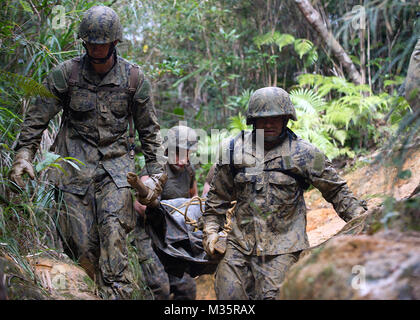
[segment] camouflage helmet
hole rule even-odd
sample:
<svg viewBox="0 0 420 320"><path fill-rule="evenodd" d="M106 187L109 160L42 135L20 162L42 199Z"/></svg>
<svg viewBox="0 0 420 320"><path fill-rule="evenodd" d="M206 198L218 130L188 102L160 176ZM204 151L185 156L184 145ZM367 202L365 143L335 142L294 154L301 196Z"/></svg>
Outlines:
<svg viewBox="0 0 420 320"><path fill-rule="evenodd" d="M164 143L167 148L171 147L170 146L188 150L195 151L197 150L198 140L195 130L187 126L181 125L170 128L166 135L164 139Z"/></svg>
<svg viewBox="0 0 420 320"><path fill-rule="evenodd" d="M246 114L247 124L251 124L253 119L262 117L285 116L293 120L297 120L296 116L296 112L294 106L291 101L289 95L286 91L281 88L275 87L267 87L256 90L253 94L250 99L248 109Z"/></svg>
<svg viewBox="0 0 420 320"><path fill-rule="evenodd" d="M113 9L105 6L94 6L85 12L81 23L79 27L78 37L85 41L85 42L97 44L103 44L110 43L116 40L122 40L122 28L119 17Z"/></svg>

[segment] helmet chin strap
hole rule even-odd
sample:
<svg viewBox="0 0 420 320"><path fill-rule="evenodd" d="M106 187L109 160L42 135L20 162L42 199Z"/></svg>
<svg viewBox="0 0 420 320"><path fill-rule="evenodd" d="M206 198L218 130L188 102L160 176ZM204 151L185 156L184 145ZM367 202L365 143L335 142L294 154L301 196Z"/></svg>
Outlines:
<svg viewBox="0 0 420 320"><path fill-rule="evenodd" d="M114 43L111 43L107 56L103 58L95 58L90 55L89 56L89 52L85 43L83 41L83 45L86 50L86 53L90 62L94 64L105 64L108 60L115 52L115 47Z"/></svg>

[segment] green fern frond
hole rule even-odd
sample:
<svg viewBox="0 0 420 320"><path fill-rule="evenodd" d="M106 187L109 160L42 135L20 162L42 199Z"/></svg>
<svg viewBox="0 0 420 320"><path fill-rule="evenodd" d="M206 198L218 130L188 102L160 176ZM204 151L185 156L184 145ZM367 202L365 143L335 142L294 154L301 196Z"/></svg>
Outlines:
<svg viewBox="0 0 420 320"><path fill-rule="evenodd" d="M296 39L294 42L294 48L298 55L299 55L300 59L302 59L302 57L310 51L311 51L313 47L313 43L310 41L306 39Z"/></svg>
<svg viewBox="0 0 420 320"><path fill-rule="evenodd" d="M230 131L232 135L235 135L240 132L240 131L249 129L246 123L246 117L240 113L236 116L234 116L230 117L228 126Z"/></svg>
<svg viewBox="0 0 420 320"><path fill-rule="evenodd" d="M332 107L328 108L325 117L326 121L328 122L339 126L344 125L347 129L351 121L357 122L357 113L352 108L344 107L340 106L338 102L336 102L332 104L336 107Z"/></svg>
<svg viewBox="0 0 420 320"><path fill-rule="evenodd" d="M301 110L306 113L315 114L318 112L323 110L325 106L325 101L318 93L311 89L306 89L301 88L295 89L290 91L290 97L292 101L296 108Z"/></svg>
<svg viewBox="0 0 420 320"><path fill-rule="evenodd" d="M399 86L400 85L405 81L405 77L397 76L393 79L389 79L384 81L384 89L391 85L395 85Z"/></svg>
<svg viewBox="0 0 420 320"><path fill-rule="evenodd" d="M269 32L265 34L261 35L258 36L254 38L254 45L255 43L259 49L262 45L275 44L278 46L280 52L281 51L283 47L288 45L294 43L295 39L292 35L288 34L283 34L277 31L273 32Z"/></svg>
<svg viewBox="0 0 420 320"><path fill-rule="evenodd" d="M259 48L263 45L270 44L274 43L274 35L276 32L274 33L270 32L265 34L256 36L254 39L254 44Z"/></svg>
<svg viewBox="0 0 420 320"><path fill-rule="evenodd" d="M274 43L278 45L279 51L281 51L283 47L291 44L294 43L295 39L292 35L288 34L284 34L276 33L274 35Z"/></svg>
<svg viewBox="0 0 420 320"><path fill-rule="evenodd" d="M311 66L318 61L318 54L314 46L307 54L305 61L304 66L307 67Z"/></svg>
<svg viewBox="0 0 420 320"><path fill-rule="evenodd" d="M311 86L317 86L325 80L325 77L322 76L317 74L302 74L297 77L297 80L300 86L310 85Z"/></svg>
<svg viewBox="0 0 420 320"><path fill-rule="evenodd" d="M334 138L340 142L341 146L344 146L345 140L347 139L348 133L346 130L332 130L331 133Z"/></svg>
<svg viewBox="0 0 420 320"><path fill-rule="evenodd" d="M39 96L51 98L54 98L55 96L41 84L31 78L27 77L14 73L8 72L4 70L0 69L0 82L3 82L9 86L17 89L21 89L24 92L25 96L32 97Z"/></svg>

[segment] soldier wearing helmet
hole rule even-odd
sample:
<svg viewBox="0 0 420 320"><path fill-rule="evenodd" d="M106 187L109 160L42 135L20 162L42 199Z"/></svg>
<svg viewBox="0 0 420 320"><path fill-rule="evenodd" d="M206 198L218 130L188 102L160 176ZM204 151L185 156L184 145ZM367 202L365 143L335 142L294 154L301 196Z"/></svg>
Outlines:
<svg viewBox="0 0 420 320"><path fill-rule="evenodd" d="M133 236L134 240L133 242L138 251L140 264L145 278L146 283L152 291L155 299L162 300L166 300L170 298L177 300L194 300L196 296L196 286L195 281L191 276L186 273L180 278L165 272L163 265L154 251L152 247L152 240L145 230L145 213L146 207L136 200L135 209L139 213L139 217ZM198 142L197 135L194 129L183 125L180 125L170 128L164 138L165 155L167 158L165 169L168 179L164 185L161 195L161 200L166 200L180 198L189 198L197 196L197 183L195 179L195 173L193 168L189 161L191 152L196 152ZM148 179L147 173L144 169L140 174L142 180Z"/></svg>
<svg viewBox="0 0 420 320"><path fill-rule="evenodd" d="M132 278L129 272L126 242L127 234L134 228L136 216L133 207L131 191L125 175L130 171L134 171L134 130L138 131L148 172L159 185L164 179L163 167L157 160L157 151L161 148L160 129L151 99L150 84L138 67L118 56L115 46L122 40L122 29L118 15L111 8L104 6L94 6L85 12L78 31L87 54L64 62L53 69L44 82L45 87L54 94L56 98L40 97L29 107L16 148L17 152L10 176L11 180L21 187L25 187L21 176L26 172L34 179L32 160L39 146L42 133L48 126L49 122L58 112L63 111L62 122L52 150L64 157L75 157L85 164L78 169L66 163L62 164L65 174L58 171L51 172L50 179L57 189L57 199L62 205L57 219L59 232L65 252L79 263L101 287L104 298L117 299L130 298L132 291L131 282Z"/></svg>
<svg viewBox="0 0 420 320"><path fill-rule="evenodd" d="M311 184L320 190L324 198L333 205L339 216L346 221L364 213L366 209L365 203L356 199L347 186L346 182L340 178L328 159L314 146L296 136L287 126L288 120L296 120L295 110L287 92L278 87L266 87L255 91L250 99L247 115L247 124L253 124L254 130L250 132L243 132L231 141L226 156L230 159L229 163L219 162L216 166L207 199L203 216L203 245L207 253L221 258L216 274L215 288L218 299L275 299L287 271L297 260L301 251L309 247L306 231L306 209L303 194L304 190ZM233 200L237 201L233 214L232 229L227 237L226 250L222 258L216 249L220 231L225 224L226 212L231 206ZM263 139L258 137L259 128L263 130Z"/></svg>

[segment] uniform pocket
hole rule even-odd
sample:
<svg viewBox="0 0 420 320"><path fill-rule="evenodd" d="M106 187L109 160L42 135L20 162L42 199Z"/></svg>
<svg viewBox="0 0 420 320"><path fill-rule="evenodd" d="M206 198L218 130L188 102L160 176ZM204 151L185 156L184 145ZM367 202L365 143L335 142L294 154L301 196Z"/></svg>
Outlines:
<svg viewBox="0 0 420 320"><path fill-rule="evenodd" d="M87 90L77 90L73 92L70 102L69 106L72 112L75 113L83 113L88 112L96 108L96 94L92 93Z"/></svg>
<svg viewBox="0 0 420 320"><path fill-rule="evenodd" d="M88 90L78 89L80 90L75 90L72 94L69 105L69 115L68 120L71 125L76 129L76 131L84 136L88 136L92 138L92 133L95 132L96 124L96 94Z"/></svg>
<svg viewBox="0 0 420 320"><path fill-rule="evenodd" d="M246 198L250 197L251 193L253 193L254 189L253 185L254 185L256 180L255 176L247 174L243 172L241 172L235 175L234 181L235 189L238 199L242 198Z"/></svg>
<svg viewBox="0 0 420 320"><path fill-rule="evenodd" d="M107 112L101 114L104 121L109 128L112 134L119 135L123 133L127 130L129 111L128 102L128 98L127 94L123 93L117 93L113 92L103 99L103 103L107 105L105 107Z"/></svg>
<svg viewBox="0 0 420 320"><path fill-rule="evenodd" d="M300 192L297 181L292 177L280 172L269 172L268 179L268 189L267 196L272 199L266 199L269 203L281 205L290 205L294 204L297 200L300 194Z"/></svg>
<svg viewBox="0 0 420 320"><path fill-rule="evenodd" d="M116 117L114 118L120 119L125 117L128 116L129 112L128 109L128 105L127 101L122 100L115 100L110 103L110 107L111 113Z"/></svg>

